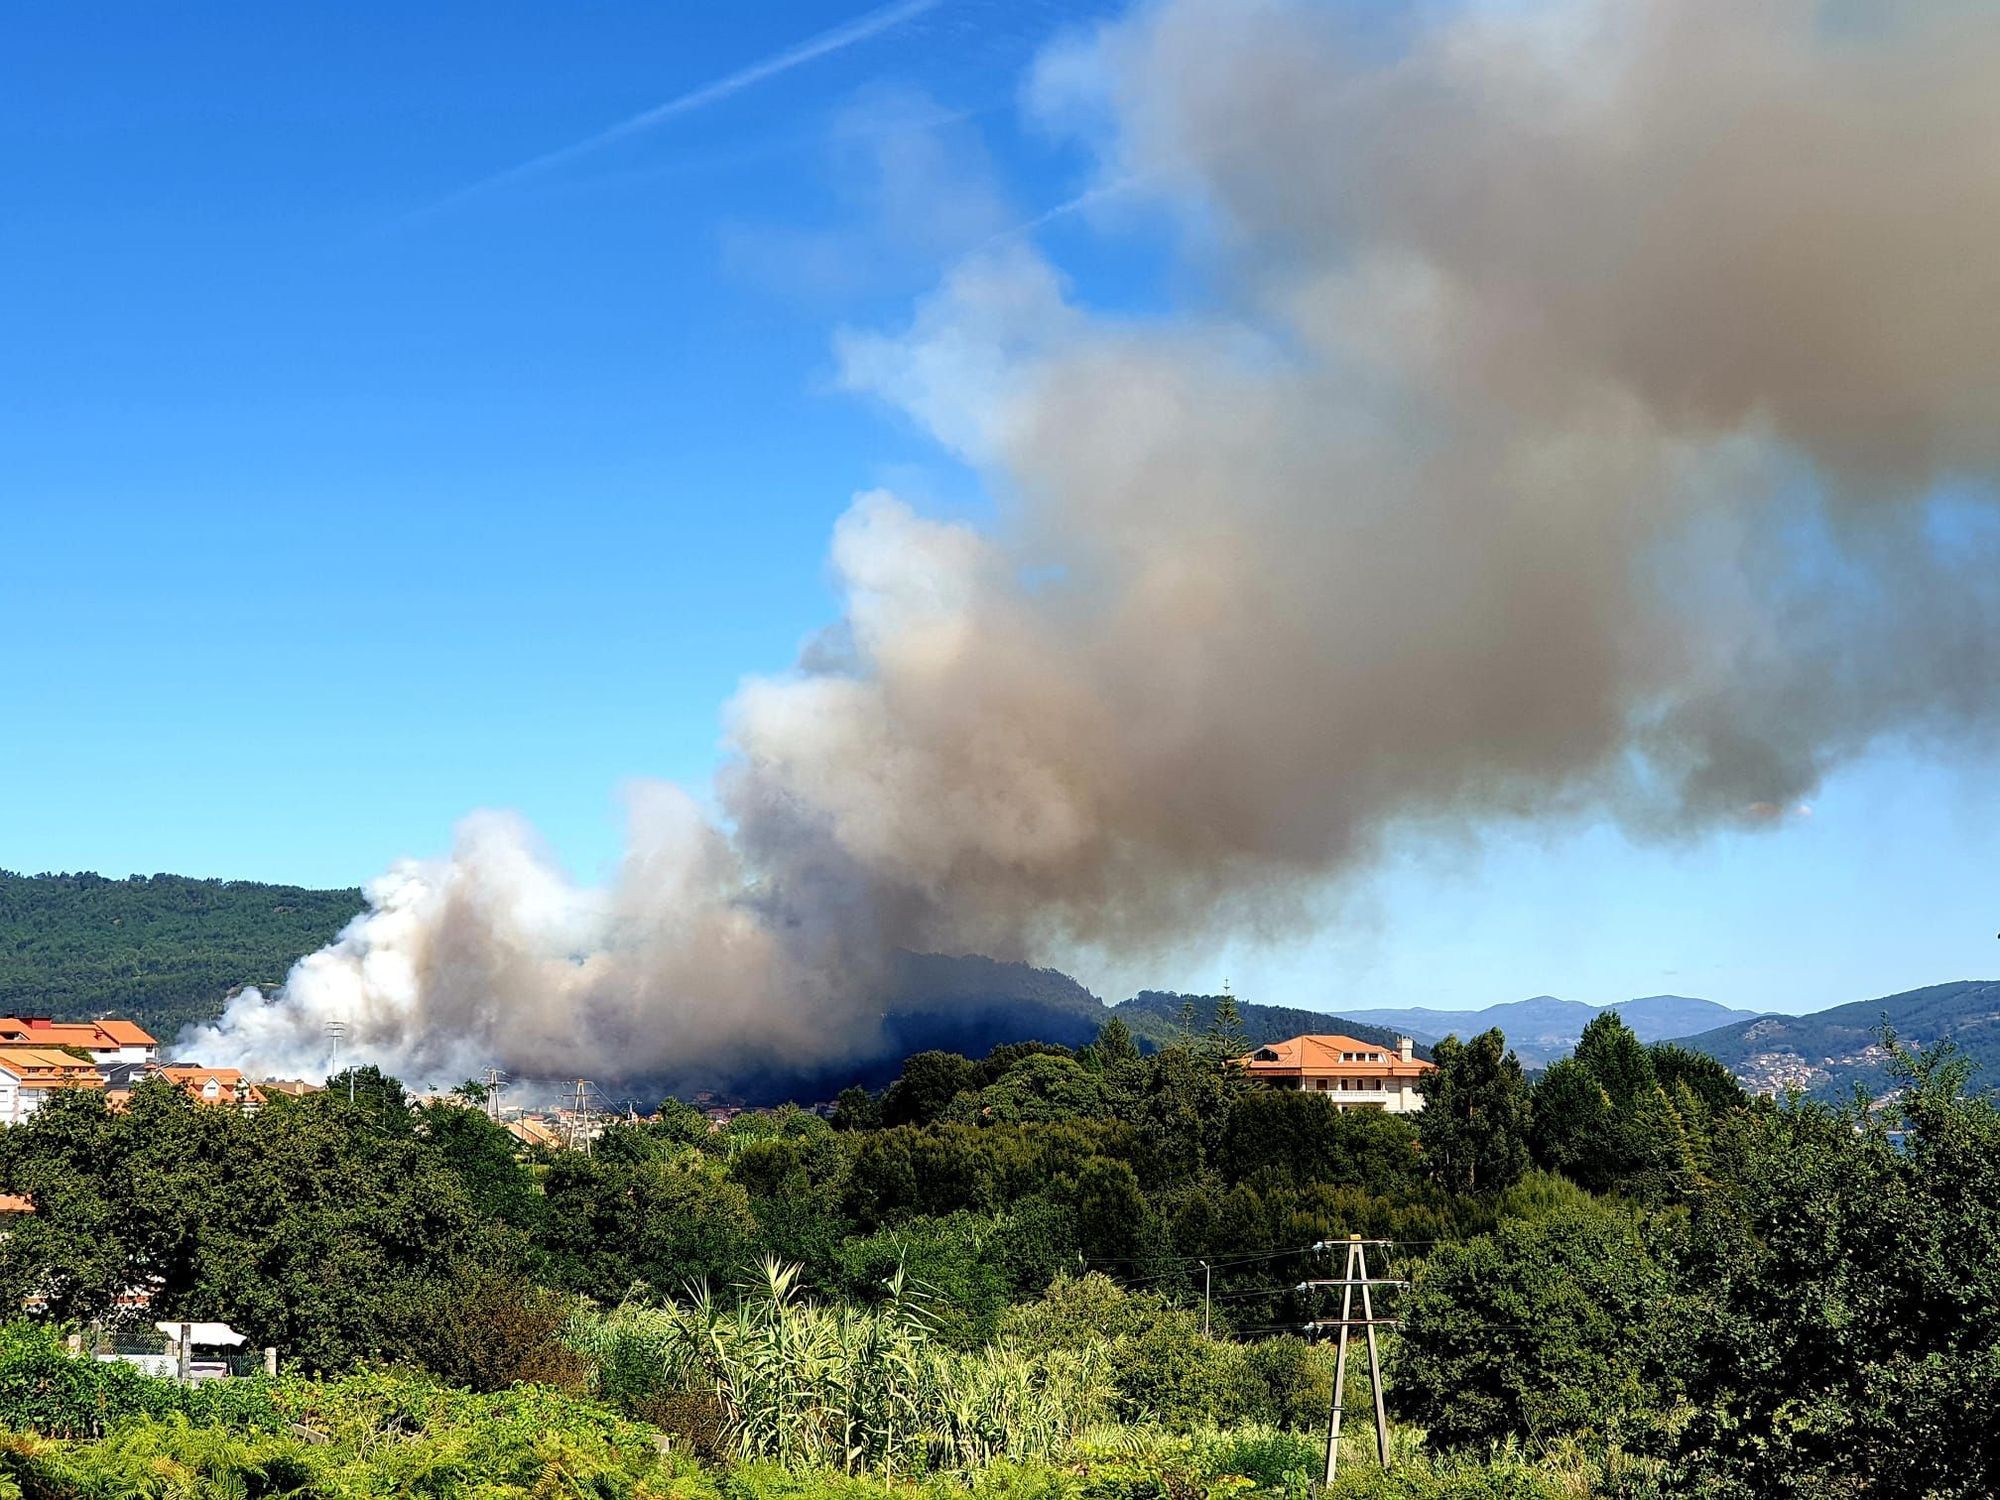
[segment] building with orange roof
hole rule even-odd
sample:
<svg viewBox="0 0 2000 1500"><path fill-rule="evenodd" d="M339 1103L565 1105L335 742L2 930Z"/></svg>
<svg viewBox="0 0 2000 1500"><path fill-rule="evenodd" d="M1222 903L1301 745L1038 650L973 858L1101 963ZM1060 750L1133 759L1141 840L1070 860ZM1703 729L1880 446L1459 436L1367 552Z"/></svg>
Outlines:
<svg viewBox="0 0 2000 1500"><path fill-rule="evenodd" d="M1415 1057L1411 1038L1400 1038L1395 1049L1343 1035L1304 1035L1259 1048L1237 1061L1245 1073L1266 1086L1324 1094L1337 1109L1372 1108L1391 1113L1413 1113L1422 1110L1424 1101L1416 1083L1436 1065Z"/></svg>
<svg viewBox="0 0 2000 1500"><path fill-rule="evenodd" d="M157 1070L158 1076L181 1087L198 1102L229 1105L253 1112L264 1104L265 1098L261 1088L247 1080L240 1070L232 1068L210 1068L193 1065L165 1065Z"/></svg>
<svg viewBox="0 0 2000 1500"><path fill-rule="evenodd" d="M0 1046L46 1048L74 1047L86 1051L98 1066L120 1063L151 1063L157 1059L157 1041L134 1021L113 1019L75 1022L56 1021L46 1017L7 1017L0 1017Z"/></svg>
<svg viewBox="0 0 2000 1500"><path fill-rule="evenodd" d="M67 1052L46 1048L0 1046L0 1124L13 1124L29 1117L46 1102L52 1093L65 1089L103 1089L104 1081L95 1064L80 1059Z"/></svg>

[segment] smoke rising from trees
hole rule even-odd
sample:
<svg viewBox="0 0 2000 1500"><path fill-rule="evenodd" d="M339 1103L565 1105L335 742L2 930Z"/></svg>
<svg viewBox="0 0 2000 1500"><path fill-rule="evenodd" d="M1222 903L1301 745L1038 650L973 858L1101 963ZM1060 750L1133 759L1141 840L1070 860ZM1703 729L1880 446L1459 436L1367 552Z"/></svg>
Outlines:
<svg viewBox="0 0 2000 1500"><path fill-rule="evenodd" d="M1783 818L1835 767L1889 738L1959 743L1989 734L2000 676L2000 319L2000 16L1974 7L1829 7L1800 0L1572 0L1431 12L1388 48L1328 9L1280 0L1170 0L1047 53L1026 94L1039 122L1088 146L1114 202L1177 240L1199 294L1180 316L1106 317L1071 297L1059 268L1005 236L964 257L900 330L843 333L837 347L846 386L896 405L984 474L1001 516L991 529L929 517L887 492L858 497L832 539L845 617L793 672L749 680L728 707L721 829L670 788L637 793L628 861L608 890L572 887L508 819L473 819L450 858L393 872L341 943L302 962L275 1004L249 994L184 1050L281 1068L323 1061L322 1022L346 1020L359 1054L388 1062L641 1070L687 1054L777 1049L820 1060L869 1050L871 974L887 949L1129 955L1300 923L1325 883L1365 872L1387 834L1411 823L1600 815L1652 837Z"/></svg>

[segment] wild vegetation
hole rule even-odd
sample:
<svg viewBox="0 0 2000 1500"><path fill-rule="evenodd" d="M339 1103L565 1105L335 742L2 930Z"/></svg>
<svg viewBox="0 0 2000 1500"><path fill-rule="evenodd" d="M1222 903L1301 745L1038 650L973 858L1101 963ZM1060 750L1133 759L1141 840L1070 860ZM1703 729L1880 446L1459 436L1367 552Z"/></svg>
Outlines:
<svg viewBox="0 0 2000 1500"><path fill-rule="evenodd" d="M918 1053L881 1094L850 1090L828 1120L795 1108L742 1114L718 1130L685 1104L606 1130L591 1151L522 1155L475 1099L412 1105L396 1081L365 1069L332 1090L243 1115L153 1084L118 1113L79 1093L0 1135L0 1187L36 1204L0 1245L0 1297L45 1306L44 1329L111 1330L127 1288L151 1287L155 1316L221 1318L284 1353L285 1380L244 1383L225 1410L119 1371L82 1390L77 1362L17 1330L0 1363L0 1425L37 1434L6 1450L23 1491L96 1494L74 1465L151 1465L162 1474L276 1463L292 1486L240 1477L248 1493L391 1493L405 1463L412 1492L508 1494L540 1453L557 1493L786 1495L910 1485L1084 1497L1216 1494L1304 1485L1333 1393L1330 1344L1304 1328L1338 1309L1323 1241L1367 1236L1373 1273L1412 1283L1377 1295L1404 1321L1385 1351L1397 1466L1376 1475L1364 1418L1340 1495L1981 1495L2000 1482L2000 1455L1982 1419L2000 1385L2000 1122L1951 1053L1898 1054L1903 1093L1894 1108L1748 1099L1711 1059L1635 1039L1614 1014L1593 1022L1573 1057L1531 1084L1496 1034L1440 1044L1422 1116L1333 1111L1321 1097L1254 1088L1226 1062L1243 1041L1225 1004L1209 1028L1144 1057L1115 1018L1087 1048L1013 1045L981 1058ZM513 1439L467 1431L539 1402ZM1350 1368L1350 1411L1368 1408L1358 1358ZM321 1429L306 1410L365 1414Z"/></svg>

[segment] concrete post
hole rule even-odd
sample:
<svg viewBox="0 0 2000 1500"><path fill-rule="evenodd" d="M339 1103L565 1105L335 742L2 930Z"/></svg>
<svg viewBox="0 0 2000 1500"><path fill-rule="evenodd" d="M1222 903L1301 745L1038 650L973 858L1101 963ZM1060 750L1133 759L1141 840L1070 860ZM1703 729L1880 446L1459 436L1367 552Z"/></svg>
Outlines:
<svg viewBox="0 0 2000 1500"><path fill-rule="evenodd" d="M263 1350L265 1375L274 1379L278 1372L278 1349L273 1346L268 1346Z"/></svg>
<svg viewBox="0 0 2000 1500"><path fill-rule="evenodd" d="M191 1324L183 1321L179 1326L179 1333L176 1368L178 1381L184 1385L189 1384L191 1380Z"/></svg>

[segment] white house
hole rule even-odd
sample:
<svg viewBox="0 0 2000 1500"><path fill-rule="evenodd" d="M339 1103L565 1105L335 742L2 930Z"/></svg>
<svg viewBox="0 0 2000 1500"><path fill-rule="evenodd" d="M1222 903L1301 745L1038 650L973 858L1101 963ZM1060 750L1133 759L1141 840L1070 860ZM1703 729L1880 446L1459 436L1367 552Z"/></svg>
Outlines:
<svg viewBox="0 0 2000 1500"><path fill-rule="evenodd" d="M1424 1100L1416 1085L1436 1064L1415 1057L1411 1038L1400 1038L1395 1049L1341 1035L1306 1035L1258 1048L1238 1061L1247 1074L1269 1087L1318 1093L1339 1109L1372 1108L1391 1113L1410 1113L1422 1110Z"/></svg>
<svg viewBox="0 0 2000 1500"><path fill-rule="evenodd" d="M158 1042L134 1022L123 1020L61 1022L45 1017L0 1017L0 1047L60 1048L73 1047L88 1052L93 1062L101 1066L119 1063L151 1063L157 1060Z"/></svg>
<svg viewBox="0 0 2000 1500"><path fill-rule="evenodd" d="M104 1081L96 1066L61 1050L0 1046L0 1124L14 1124L30 1116L57 1090L74 1088L103 1089Z"/></svg>

